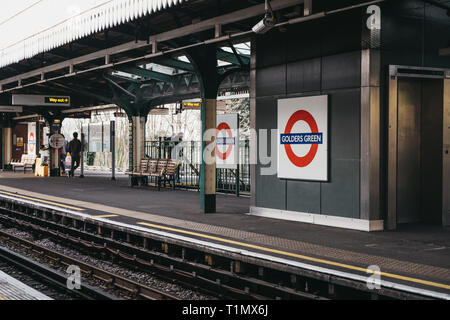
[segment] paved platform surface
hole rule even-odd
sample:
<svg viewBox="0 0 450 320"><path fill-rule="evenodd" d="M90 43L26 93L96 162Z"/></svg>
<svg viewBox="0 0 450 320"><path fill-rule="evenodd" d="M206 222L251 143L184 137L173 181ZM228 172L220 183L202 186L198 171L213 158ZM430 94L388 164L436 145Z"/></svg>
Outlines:
<svg viewBox="0 0 450 320"><path fill-rule="evenodd" d="M374 232L370 233L245 215L249 210L249 199L226 195L217 195L217 214L203 214L200 208L199 193L194 191L168 190L158 191L151 187L129 188L125 177L112 182L109 178L97 175L84 178L38 178L20 173L1 172L0 177L0 195L12 196L46 204L50 204L70 210L89 215L94 219L103 219L151 229L156 229L207 241L218 244L224 244L235 247L348 272L363 274L367 267L373 265L379 266L387 280L449 294L450 290L450 229L436 226L413 225L405 226L394 232Z"/></svg>
<svg viewBox="0 0 450 320"><path fill-rule="evenodd" d="M10 276L0 271L0 300L52 300L51 298L43 294L21 282Z"/></svg>

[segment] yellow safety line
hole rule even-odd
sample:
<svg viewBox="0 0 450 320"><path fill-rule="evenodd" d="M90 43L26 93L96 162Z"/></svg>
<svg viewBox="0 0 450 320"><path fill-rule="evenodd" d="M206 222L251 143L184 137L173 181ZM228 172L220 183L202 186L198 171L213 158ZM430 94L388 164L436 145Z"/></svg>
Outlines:
<svg viewBox="0 0 450 320"><path fill-rule="evenodd" d="M302 255L280 250L268 248L232 240L222 238L199 233L190 231L157 225L144 222L139 222L138 224L160 229L182 233L222 242L241 246L278 254L297 258L320 263L339 267L368 273L377 274L388 277L422 284L446 289L450 290L450 285L443 284L420 279L408 277L390 273L376 271L351 265L341 263Z"/></svg>
<svg viewBox="0 0 450 320"><path fill-rule="evenodd" d="M116 217L119 215L111 214L109 215L105 215L91 216L88 218L93 219L108 218L112 217Z"/></svg>
<svg viewBox="0 0 450 320"><path fill-rule="evenodd" d="M0 193L12 196L35 201L48 204L54 205L58 206L75 210L79 211L83 211L86 209L71 206L58 203L54 202L31 197L27 196L19 195L17 194L4 191L0 191Z"/></svg>

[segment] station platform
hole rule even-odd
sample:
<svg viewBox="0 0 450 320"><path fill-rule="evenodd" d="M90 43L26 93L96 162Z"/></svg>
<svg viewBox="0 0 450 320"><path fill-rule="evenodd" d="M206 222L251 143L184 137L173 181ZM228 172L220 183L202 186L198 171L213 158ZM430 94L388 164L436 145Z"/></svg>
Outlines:
<svg viewBox="0 0 450 320"><path fill-rule="evenodd" d="M0 172L0 197L20 199L44 206L51 206L73 213L135 229L163 233L168 236L194 242L200 245L218 246L222 249L294 266L363 277L367 277L368 266L379 266L382 278L387 284L407 287L411 290L435 294L438 298L450 299L450 228L420 225L401 226L397 231L366 232L307 224L299 222L285 221L248 215L250 199L231 195L217 194L217 214L203 214L200 208L199 192L191 191L163 189L159 191L152 187L129 187L126 176L119 177L115 182L106 176L96 175L70 179L62 177L40 178L21 173Z"/></svg>
<svg viewBox="0 0 450 320"><path fill-rule="evenodd" d="M10 276L1 271L0 272L0 300L52 300L51 298L43 294Z"/></svg>

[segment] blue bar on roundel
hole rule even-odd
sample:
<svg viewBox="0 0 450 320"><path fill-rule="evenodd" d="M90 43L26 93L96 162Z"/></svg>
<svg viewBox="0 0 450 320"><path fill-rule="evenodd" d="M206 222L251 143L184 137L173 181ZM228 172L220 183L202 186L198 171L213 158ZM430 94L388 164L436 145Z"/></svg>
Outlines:
<svg viewBox="0 0 450 320"><path fill-rule="evenodd" d="M280 144L323 144L323 133L294 133L290 134L281 134L280 139Z"/></svg>

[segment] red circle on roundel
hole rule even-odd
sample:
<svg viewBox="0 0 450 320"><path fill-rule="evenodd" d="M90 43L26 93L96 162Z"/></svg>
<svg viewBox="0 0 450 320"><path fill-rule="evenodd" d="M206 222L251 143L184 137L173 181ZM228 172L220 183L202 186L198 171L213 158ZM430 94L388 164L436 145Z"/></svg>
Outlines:
<svg viewBox="0 0 450 320"><path fill-rule="evenodd" d="M229 156L231 153L233 146L234 145L229 145L225 153L221 153L216 146L216 153L220 160L226 160ZM226 130L229 137L232 138L232 133L230 128L228 124L224 122L223 122L219 124L217 128L216 134L217 136L219 132L223 130Z"/></svg>
<svg viewBox="0 0 450 320"><path fill-rule="evenodd" d="M312 115L308 112L304 110L299 110L294 113L290 118L287 123L284 134L290 134L293 127L298 121L305 121L309 126L311 130L311 133L319 133L318 127L316 122ZM305 167L309 165L314 159L318 150L318 144L312 144L310 150L305 156L301 157L297 156L293 151L291 145L285 144L284 146L289 159L295 166L300 167Z"/></svg>
<svg viewBox="0 0 450 320"><path fill-rule="evenodd" d="M31 132L29 136L29 146L30 152L34 152L34 143L31 143L32 141L34 142L34 134Z"/></svg>

